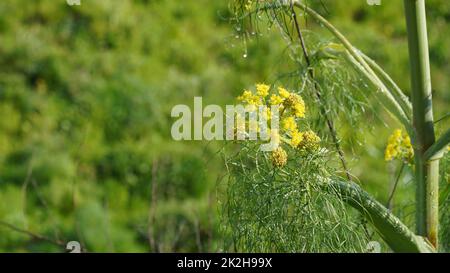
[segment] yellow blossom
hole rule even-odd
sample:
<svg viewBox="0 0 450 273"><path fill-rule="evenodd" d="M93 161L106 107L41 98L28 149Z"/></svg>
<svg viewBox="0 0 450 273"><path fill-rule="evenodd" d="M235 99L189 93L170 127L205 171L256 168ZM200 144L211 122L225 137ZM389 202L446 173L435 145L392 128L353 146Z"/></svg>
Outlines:
<svg viewBox="0 0 450 273"><path fill-rule="evenodd" d="M293 146L295 148L302 142L303 138L303 133L297 131L293 131L292 133L291 142L291 146Z"/></svg>
<svg viewBox="0 0 450 273"><path fill-rule="evenodd" d="M318 149L319 148L319 144L321 140L313 131L309 130L303 133L303 138L302 140L297 147L298 148L302 150L310 151L314 151Z"/></svg>
<svg viewBox="0 0 450 273"><path fill-rule="evenodd" d="M245 89L241 96L238 96L238 100L244 103L247 103L251 105L261 105L261 100L259 96L255 95L250 91Z"/></svg>
<svg viewBox="0 0 450 273"><path fill-rule="evenodd" d="M294 117L290 116L285 118L282 121L282 125L283 129L289 132L295 131L297 128L297 124Z"/></svg>
<svg viewBox="0 0 450 273"><path fill-rule="evenodd" d="M271 157L272 165L275 167L280 168L284 167L287 163L287 154L285 150L283 148L279 147L277 149L273 151Z"/></svg>
<svg viewBox="0 0 450 273"><path fill-rule="evenodd" d="M270 104L273 105L277 105L283 103L284 99L281 97L277 95L273 94L272 94L270 98Z"/></svg>
<svg viewBox="0 0 450 273"><path fill-rule="evenodd" d="M288 97L292 94L286 90L286 89L282 87L278 87L278 92L281 97L287 99L285 98L290 98Z"/></svg>
<svg viewBox="0 0 450 273"><path fill-rule="evenodd" d="M247 100L253 96L252 92L248 90L244 90L242 94L243 95L238 96L237 99L242 102L246 102Z"/></svg>
<svg viewBox="0 0 450 273"><path fill-rule="evenodd" d="M264 98L269 95L270 86L265 84L256 84L256 91L257 95L263 98Z"/></svg>
<svg viewBox="0 0 450 273"><path fill-rule="evenodd" d="M293 109L294 111L295 116L299 118L304 118L305 116L306 110L304 104L299 104L295 105Z"/></svg>
<svg viewBox="0 0 450 273"><path fill-rule="evenodd" d="M386 146L385 153L385 159L386 161L390 161L394 159L397 156L398 152L397 148L395 147L398 145L390 143Z"/></svg>
<svg viewBox="0 0 450 273"><path fill-rule="evenodd" d="M408 162L412 160L414 153L410 138L406 133L399 129L396 129L393 133L388 139L388 143L385 150L385 160L390 161L394 159L399 159Z"/></svg>
<svg viewBox="0 0 450 273"><path fill-rule="evenodd" d="M304 118L306 113L306 109L305 104L303 100L299 95L295 94L291 94L284 102L284 105L287 107L292 109L292 111L296 117L300 118Z"/></svg>

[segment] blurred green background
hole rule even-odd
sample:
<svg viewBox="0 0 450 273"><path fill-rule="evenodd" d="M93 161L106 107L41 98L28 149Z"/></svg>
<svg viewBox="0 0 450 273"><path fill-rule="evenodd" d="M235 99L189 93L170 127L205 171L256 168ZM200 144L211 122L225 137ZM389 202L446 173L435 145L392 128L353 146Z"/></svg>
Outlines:
<svg viewBox="0 0 450 273"><path fill-rule="evenodd" d="M274 80L284 57L285 44L276 30L262 31L261 36L246 43L235 37L228 1L192 0L147 0L107 1L81 0L81 6L68 6L65 1L43 0L1 0L0 9L0 252L26 252L63 251L66 241L77 240L88 252L116 252L231 251L227 234L223 231L220 219L220 189L226 173L219 151L224 143L188 142L174 142L170 135L172 107L177 104L193 104L193 96L202 96L205 104L231 104L242 89L254 83ZM335 24L354 44L382 65L398 82L401 88L409 92L409 74L405 26L401 1L383 1L381 6L368 6L365 0L339 1L323 0L325 8L313 0L315 7ZM381 202L386 200L395 169L382 160L387 137L396 126L387 115L381 114L383 122L375 121L372 131L364 133L365 144L346 148L352 171ZM450 108L450 3L440 0L428 0L429 36L436 118L444 116ZM411 176L405 175L395 201L413 212ZM354 128L339 123L341 136L351 135ZM312 21L307 27L318 28ZM448 125L448 119L438 125Z"/></svg>

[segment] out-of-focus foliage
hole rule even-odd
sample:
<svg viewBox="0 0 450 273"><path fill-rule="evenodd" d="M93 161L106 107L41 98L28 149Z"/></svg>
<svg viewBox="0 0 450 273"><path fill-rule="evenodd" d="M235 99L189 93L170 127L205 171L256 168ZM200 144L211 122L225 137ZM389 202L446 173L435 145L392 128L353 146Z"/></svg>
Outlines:
<svg viewBox="0 0 450 273"><path fill-rule="evenodd" d="M170 110L176 104L191 103L194 95L203 95L205 102L223 103L229 92L241 85L241 75L235 72L249 65L233 60L233 51L226 48L232 32L226 19L228 11L226 3L214 3L210 1L81 1L81 6L69 6L63 1L9 1L0 2L0 195L0 220L62 242L78 239L88 251L207 251L217 249L216 209L210 191L221 172L219 158L207 164L218 149L201 143L172 141L170 134L171 119ZM49 244L0 226L0 251L63 251Z"/></svg>
<svg viewBox="0 0 450 273"><path fill-rule="evenodd" d="M207 145L200 142L174 142L170 135L170 109L177 104L192 104L193 96L203 96L204 104L234 103L234 98L246 84L262 81L274 82L293 69L285 60L285 44L276 31L263 29L244 42L229 23L230 14L227 1L187 0L81 1L81 6L69 6L63 1L41 0L1 0L0 7L0 221L64 242L78 239L88 251L140 252L145 251L211 251L230 250L227 235L220 232L214 187L225 171L217 152L222 144ZM312 0L313 5L347 35L354 44L380 63L407 93L409 89L406 36L401 1L384 1L380 7L372 7L360 0L345 1L325 0L323 6ZM387 137L391 132L380 120L390 124L390 119L381 114L381 120L368 116L372 129L350 143L342 142L351 162L352 171L380 201L386 201L393 171L382 159ZM450 6L443 0L428 0L430 43L436 118L445 115L450 107L450 34ZM0 251L63 251L64 247L55 246L0 225ZM394 209L401 206L412 212L413 185L407 173L401 180ZM343 139L352 139L356 128L343 123L338 128ZM310 36L321 36L321 30L309 20L306 25L319 32ZM438 123L444 129L448 119ZM442 237L449 239L448 232Z"/></svg>

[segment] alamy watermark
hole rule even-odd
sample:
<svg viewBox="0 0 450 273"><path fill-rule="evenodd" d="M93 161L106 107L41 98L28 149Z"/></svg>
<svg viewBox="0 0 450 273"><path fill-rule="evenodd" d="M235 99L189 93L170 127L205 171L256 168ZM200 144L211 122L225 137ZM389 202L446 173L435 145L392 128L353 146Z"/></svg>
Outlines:
<svg viewBox="0 0 450 273"><path fill-rule="evenodd" d="M81 5L81 0L66 0L66 3L71 6L77 5Z"/></svg>
<svg viewBox="0 0 450 273"><path fill-rule="evenodd" d="M279 129L279 105L272 105L270 108L264 105L259 106L253 105L226 105L225 111L218 105L208 105L204 107L202 97L194 97L194 109L193 113L188 105L181 104L173 107L171 113L171 117L178 118L173 124L171 130L172 139L179 141L184 140L246 140L261 141L266 142L261 145L261 151L274 151L279 145L278 133ZM204 118L210 119L203 124Z"/></svg>
<svg viewBox="0 0 450 273"><path fill-rule="evenodd" d="M381 5L381 0L367 0L367 4L372 6L375 5Z"/></svg>
<svg viewBox="0 0 450 273"><path fill-rule="evenodd" d="M81 253L81 244L77 241L69 241L66 245L66 249L70 251L70 253Z"/></svg>
<svg viewBox="0 0 450 273"><path fill-rule="evenodd" d="M381 244L379 242L375 241L369 241L366 247L366 253L381 253Z"/></svg>

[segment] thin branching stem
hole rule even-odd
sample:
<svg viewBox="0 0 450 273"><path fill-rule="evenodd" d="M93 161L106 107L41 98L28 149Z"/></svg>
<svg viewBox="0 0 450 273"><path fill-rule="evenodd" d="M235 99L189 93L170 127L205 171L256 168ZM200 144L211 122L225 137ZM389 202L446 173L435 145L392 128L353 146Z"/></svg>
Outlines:
<svg viewBox="0 0 450 273"><path fill-rule="evenodd" d="M399 182L404 169L405 163L402 163L402 164L394 182L394 184L388 198L386 207L390 210L392 210L392 204L395 193Z"/></svg>
<svg viewBox="0 0 450 273"><path fill-rule="evenodd" d="M377 75L370 66L364 59L361 55L355 48L347 39L344 35L339 32L334 26L319 14L307 6L302 3L298 0L293 0L295 6L303 10L307 13L314 19L320 23L330 31L343 45L352 57L359 63L362 70L369 75L370 75L373 82L378 88L385 106L404 126L409 133L412 133L411 127L410 120L407 115L402 108L395 98L390 92L383 82L379 79Z"/></svg>
<svg viewBox="0 0 450 273"><path fill-rule="evenodd" d="M3 221L0 220L0 225L1 225L10 229L16 232L21 233L30 237L36 240L45 241L54 245L61 247L65 247L66 245L65 243L61 241L56 239L52 239L43 235L27 230L18 227L10 223Z"/></svg>
<svg viewBox="0 0 450 273"><path fill-rule="evenodd" d="M313 82L314 92L319 102L320 110L327 123L328 128L330 132L332 139L344 170L349 181L352 181L351 175L349 170L347 164L344 153L340 145L340 141L337 134L334 123L332 119L328 114L325 104L322 99L320 88L315 79L313 68L311 66L311 62L306 44L301 31L295 10L293 5L291 5L292 18L294 23L297 35L300 42L303 54L308 67L308 72L309 76Z"/></svg>
<svg viewBox="0 0 450 273"><path fill-rule="evenodd" d="M444 152L447 148L450 143L450 129L449 129L429 148L428 148L424 155L425 159L428 160L433 160L441 158Z"/></svg>

